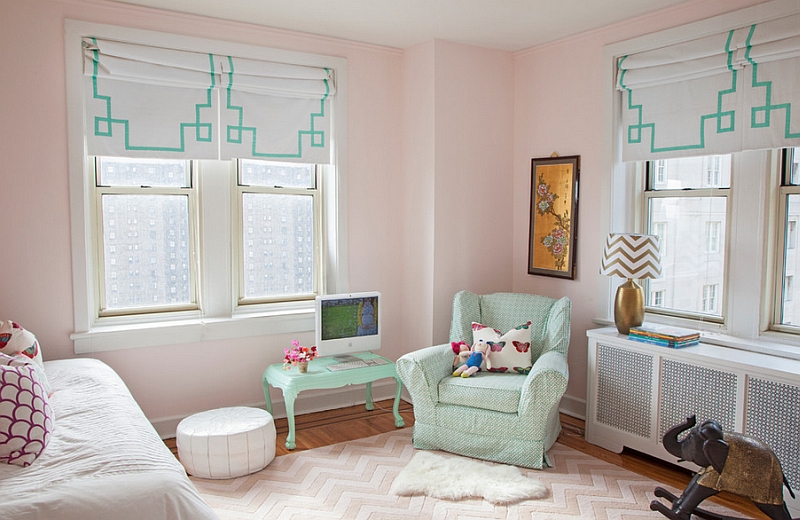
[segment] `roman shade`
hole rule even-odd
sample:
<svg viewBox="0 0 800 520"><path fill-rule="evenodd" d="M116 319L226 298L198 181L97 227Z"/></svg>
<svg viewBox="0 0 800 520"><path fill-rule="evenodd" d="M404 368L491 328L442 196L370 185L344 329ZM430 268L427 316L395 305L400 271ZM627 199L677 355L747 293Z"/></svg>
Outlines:
<svg viewBox="0 0 800 520"><path fill-rule="evenodd" d="M785 17L618 58L617 89L621 97L622 153L624 161L703 155L724 154L745 150L800 146L800 14Z"/></svg>
<svg viewBox="0 0 800 520"><path fill-rule="evenodd" d="M206 53L171 49L92 38L83 38L87 154L130 157L212 159L248 158L313 163L330 163L330 101L335 92L333 71L323 68L263 61Z"/></svg>

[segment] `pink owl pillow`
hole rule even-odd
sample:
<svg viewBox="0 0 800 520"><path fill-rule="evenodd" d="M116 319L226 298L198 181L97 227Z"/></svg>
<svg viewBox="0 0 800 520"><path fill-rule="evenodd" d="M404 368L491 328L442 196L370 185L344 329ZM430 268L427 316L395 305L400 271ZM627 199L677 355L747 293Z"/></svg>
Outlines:
<svg viewBox="0 0 800 520"><path fill-rule="evenodd" d="M24 466L29 466L42 452L49 442L54 426L54 413L48 402L47 394L39 379L39 373L31 361L0 354L0 462Z"/></svg>
<svg viewBox="0 0 800 520"><path fill-rule="evenodd" d="M489 364L491 368L487 369L491 372L519 374L529 374L532 364L530 345L530 331L531 321L527 322L503 334L497 330L478 323L472 322L473 338L473 344L483 339L490 347Z"/></svg>

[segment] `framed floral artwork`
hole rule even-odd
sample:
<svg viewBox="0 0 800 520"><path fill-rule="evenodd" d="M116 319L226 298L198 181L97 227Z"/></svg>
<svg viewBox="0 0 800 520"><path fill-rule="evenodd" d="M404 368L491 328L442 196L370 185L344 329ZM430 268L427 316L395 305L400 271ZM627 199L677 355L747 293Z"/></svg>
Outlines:
<svg viewBox="0 0 800 520"><path fill-rule="evenodd" d="M577 234L578 189L580 165L580 155L532 159L531 176L531 195L528 274L574 279L575 269Z"/></svg>

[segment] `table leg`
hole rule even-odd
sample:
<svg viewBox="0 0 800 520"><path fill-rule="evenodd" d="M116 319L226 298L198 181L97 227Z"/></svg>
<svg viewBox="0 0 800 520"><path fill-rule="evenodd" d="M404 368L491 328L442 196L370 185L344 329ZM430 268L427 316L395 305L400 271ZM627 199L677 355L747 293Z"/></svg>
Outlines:
<svg viewBox="0 0 800 520"><path fill-rule="evenodd" d="M268 411L272 416L272 404L270 395L269 390L269 382L265 376L263 379L263 390L265 398L266 407L266 411Z"/></svg>
<svg viewBox="0 0 800 520"><path fill-rule="evenodd" d="M395 400L394 399L393 411L395 419L395 424L397 428L402 428L405 424L403 419L399 412L399 407L400 399L402 388L402 384L400 378L395 378L397 386Z"/></svg>
<svg viewBox="0 0 800 520"><path fill-rule="evenodd" d="M284 396L288 426L288 430L287 439L285 445L287 449L292 450L296 449L295 438L295 427L294 404L298 393L289 391L291 392L284 391Z"/></svg>
<svg viewBox="0 0 800 520"><path fill-rule="evenodd" d="M371 411L374 409L374 403L372 395L372 382L367 382L366 385L366 410Z"/></svg>

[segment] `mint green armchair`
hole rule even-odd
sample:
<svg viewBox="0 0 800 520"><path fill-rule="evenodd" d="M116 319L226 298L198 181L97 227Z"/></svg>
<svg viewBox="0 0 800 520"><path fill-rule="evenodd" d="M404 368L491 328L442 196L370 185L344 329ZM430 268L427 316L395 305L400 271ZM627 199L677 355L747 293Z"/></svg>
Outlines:
<svg viewBox="0 0 800 520"><path fill-rule="evenodd" d="M413 443L416 448L442 450L470 457L537 469L549 464L546 453L560 433L559 404L568 382L567 352L569 347L571 304L568 298L554 299L537 295L510 293L479 295L462 290L454 298L450 340L472 343L472 321L492 327L504 333L527 321L531 321L531 349L534 362L530 374L499 374L483 371L469 378L452 377L454 354L449 344L437 345L406 354L397 360L397 372L412 397L415 417Z"/></svg>

